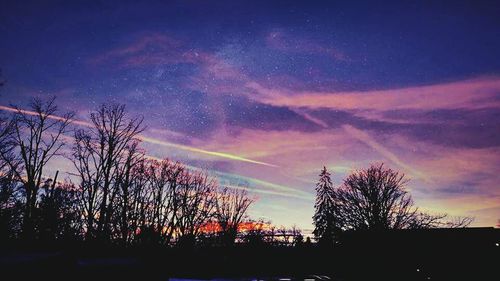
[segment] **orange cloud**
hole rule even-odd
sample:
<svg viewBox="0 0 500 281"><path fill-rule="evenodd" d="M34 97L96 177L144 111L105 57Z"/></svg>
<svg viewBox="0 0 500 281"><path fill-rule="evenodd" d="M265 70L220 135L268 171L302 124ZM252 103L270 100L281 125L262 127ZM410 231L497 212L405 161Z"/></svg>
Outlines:
<svg viewBox="0 0 500 281"><path fill-rule="evenodd" d="M264 222L244 221L246 222L241 222L238 226L238 231L243 232L247 232L253 230L259 229L263 230L268 229L272 226L269 224ZM214 233L219 232L222 230L218 223L216 222L209 222L205 224L200 228L200 232L207 233Z"/></svg>

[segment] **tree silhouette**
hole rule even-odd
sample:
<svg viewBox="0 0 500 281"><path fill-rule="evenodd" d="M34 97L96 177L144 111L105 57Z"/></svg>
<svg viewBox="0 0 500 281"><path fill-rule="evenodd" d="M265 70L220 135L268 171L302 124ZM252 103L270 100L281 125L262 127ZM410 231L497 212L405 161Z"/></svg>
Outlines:
<svg viewBox="0 0 500 281"><path fill-rule="evenodd" d="M260 247L266 244L273 246L275 237L275 229L264 229L264 226L270 225L270 222L261 219L257 220L248 220L247 222L250 227L243 233L242 237L242 241L247 245L251 247Z"/></svg>
<svg viewBox="0 0 500 281"><path fill-rule="evenodd" d="M33 99L30 111L18 109L11 120L0 122L0 238L6 241L24 236L45 241L90 240L97 238L104 242L124 246L143 244L186 247L205 245L233 246L237 242L244 242L248 245L283 247L309 245L309 236L305 240L299 228L274 227L270 222L254 221L248 218L248 209L254 201L245 190L218 186L217 181L206 173L169 159L155 160L146 156L140 145L139 133L143 130L142 119L127 116L124 105L109 104L101 106L90 115L91 125L76 131L71 159L76 169L77 184L57 181L57 174L51 179L43 175L47 164L63 148L62 135L67 132L73 115L69 113L59 118L54 99L44 101ZM353 173L346 178L340 187L334 189L329 171L323 167L317 184L313 234L319 243L330 247L341 231L354 230L419 229L442 227L463 227L470 224L472 218L457 218L445 222L446 215L433 215L418 211L406 189L407 180L404 175L379 164Z"/></svg>
<svg viewBox="0 0 500 281"><path fill-rule="evenodd" d="M300 229L295 225L294 224L290 230L290 231L293 238L292 242L292 246L302 246L303 242L304 244L304 238L301 229Z"/></svg>
<svg viewBox="0 0 500 281"><path fill-rule="evenodd" d="M343 230L376 230L418 228L453 227L463 227L468 225L473 220L470 218L459 218L454 221L443 221L448 216L444 214L433 215L421 212L415 207L410 194L406 189L406 185L408 181L402 173L395 171L382 165L372 165L367 169L357 171L348 176L344 181L343 185L334 191L334 206L332 209L335 217L336 229Z"/></svg>
<svg viewBox="0 0 500 281"><path fill-rule="evenodd" d="M178 216L178 212L181 202L179 192L181 181L186 176L186 167L180 163L165 159L160 161L152 160L148 161L147 174L149 186L149 192L152 196L149 210L145 210L147 215L144 223L151 224L157 233L157 238L168 245L175 233L176 225Z"/></svg>
<svg viewBox="0 0 500 281"><path fill-rule="evenodd" d="M180 202L178 210L176 227L177 231L177 237L185 242L189 241L191 245L196 239L200 233L202 226L211 220L214 214L216 199L216 188L217 188L215 180L203 172L188 172L183 175L178 193Z"/></svg>
<svg viewBox="0 0 500 281"><path fill-rule="evenodd" d="M21 200L22 196L18 187L18 183L14 179L13 173L3 174L3 170L0 179L0 241L6 241L17 238L17 237L21 230L22 222L23 204Z"/></svg>
<svg viewBox="0 0 500 281"><path fill-rule="evenodd" d="M224 245L229 246L233 244L236 238L240 224L247 215L247 210L254 201L248 197L246 190L236 190L225 187L218 194L216 202L215 218L221 230L221 237Z"/></svg>
<svg viewBox="0 0 500 281"><path fill-rule="evenodd" d="M24 200L23 227L23 235L29 239L33 238L34 225L33 218L40 188L43 183L43 177L44 169L50 160L59 153L64 144L61 140L61 136L65 133L73 117L73 113L67 113L58 118L50 118L58 113L58 109L55 103L55 96L45 101L34 98L30 104L30 112L17 108L17 112L14 114L8 136L9 140L10 149L2 149L2 159L6 162L10 169L14 174L15 180L21 183L23 187ZM17 157L12 157L14 152Z"/></svg>
<svg viewBox="0 0 500 281"><path fill-rule="evenodd" d="M20 231L21 230L23 205L21 199L22 195L19 191L17 182L15 179L16 174L20 172L20 165L12 166L8 164L19 163L19 161L16 161L17 153L12 141L11 135L13 127L11 122L7 118L0 114L0 241L5 241L16 238ZM5 85L5 81L2 76L2 71L0 68L0 89Z"/></svg>
<svg viewBox="0 0 500 281"><path fill-rule="evenodd" d="M114 205L117 211L113 212L112 220L117 236L121 238L121 243L125 245L130 242L137 227L138 211L141 193L143 189L143 182L144 178L137 172L136 167L144 163L144 154L138 150L138 142L134 141L125 148L123 164L119 168L119 170L116 175L117 194L115 197L116 202Z"/></svg>
<svg viewBox="0 0 500 281"><path fill-rule="evenodd" d="M143 129L142 118L129 118L126 113L124 105L112 104L107 105L103 104L94 112L90 116L92 126L88 129L80 129L75 132L75 142L73 148L72 160L80 180L81 199L83 207L82 214L86 219L86 230L87 238L92 238L98 235L100 239L107 240L111 234L111 221L115 211L114 204L122 183L123 177L122 173L128 171L126 167L135 156L131 156L130 152L137 153L134 147L138 141L137 136Z"/></svg>
<svg viewBox="0 0 500 281"><path fill-rule="evenodd" d="M39 235L42 240L52 242L57 240L66 241L72 241L78 239L81 233L81 229L78 197L76 187L69 183L57 184L57 175L53 180L49 179L42 187L43 193L40 197L40 202L38 208L39 217L37 222L39 230Z"/></svg>
<svg viewBox="0 0 500 281"><path fill-rule="evenodd" d="M320 178L316 186L316 192L315 213L313 217L313 222L315 226L313 233L317 241L326 245L330 245L333 243L333 239L335 223L334 210L336 206L334 200L335 193L331 179L331 175L324 166L319 176Z"/></svg>

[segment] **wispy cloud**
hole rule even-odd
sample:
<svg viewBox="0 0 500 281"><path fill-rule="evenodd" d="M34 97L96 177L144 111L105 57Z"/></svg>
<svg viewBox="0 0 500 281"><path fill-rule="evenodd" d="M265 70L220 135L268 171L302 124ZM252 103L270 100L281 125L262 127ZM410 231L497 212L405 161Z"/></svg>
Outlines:
<svg viewBox="0 0 500 281"><path fill-rule="evenodd" d="M123 46L120 46L90 58L86 61L91 65L116 64L122 67L133 67L164 64L173 64L185 62L192 62L197 57L190 53L182 51L182 44L180 41L166 35L158 33L150 33L152 34L143 35Z"/></svg>
<svg viewBox="0 0 500 281"><path fill-rule="evenodd" d="M353 92L295 92L289 89L275 89L265 88L257 83L247 83L247 87L254 90L258 95L254 96L261 102L277 106L282 106L312 108L326 108L342 110L373 110L382 111L400 109L419 109L424 110L458 108L478 109L483 108L500 108L500 77L491 77L431 85L396 89Z"/></svg>
<svg viewBox="0 0 500 281"><path fill-rule="evenodd" d="M173 143L141 135L140 134L137 138L142 141L149 143L183 150L196 153L227 159L235 161L245 162L255 164L267 166L272 167L277 167L276 165L260 161L250 159L233 154L215 151L211 151L195 147ZM72 123L76 125L88 127L93 126L89 122L77 120L73 120ZM18 109L11 107L4 106L0 106L0 110L12 112L17 112ZM32 115L37 115L37 113L32 111L26 110L20 110L21 113ZM50 114L49 118L56 120L64 120L64 118L59 116L51 115Z"/></svg>
<svg viewBox="0 0 500 281"><path fill-rule="evenodd" d="M416 86L382 89L339 91L329 84L320 88L312 88L303 77L290 76L281 69L265 70L266 75L256 73L238 57L242 52L221 48L205 49L191 47L189 43L164 34L152 33L138 35L131 40L89 60L89 64L130 70L143 76L154 75L158 71L174 75L151 80L159 83L135 84L131 95L138 99L121 101L132 105L131 110L142 111L146 101L152 126L141 138L151 155L160 156L169 153L189 164L193 168L205 166L228 187L248 190L262 195L264 203L258 206L267 213L277 201L286 201L283 208L291 213L296 202L307 204L300 212L306 224L310 222L307 206L312 207L314 185L320 168L324 165L332 170L335 184L340 184L345 176L354 169L365 167L373 162L383 162L405 172L412 180L409 186L420 207L433 211L464 215L483 206L483 200L491 209L499 206L494 200L500 191L497 187L498 153L498 114L500 106L500 77L493 76ZM297 38L278 28L267 35L255 55L262 55L262 50L284 56L298 55L324 59L330 63L354 63L341 52L311 39ZM484 218L476 221L479 225L489 223ZM275 201L266 206L270 197ZM141 97L135 94L143 89Z"/></svg>
<svg viewBox="0 0 500 281"><path fill-rule="evenodd" d="M335 48L327 46L318 42L314 40L301 37L293 35L280 29L275 29L267 34L266 39L267 46L271 48L280 50L284 52L291 53L304 53L309 54L320 55L325 56L337 61L347 61L348 59L347 55L343 52Z"/></svg>
<svg viewBox="0 0 500 281"><path fill-rule="evenodd" d="M348 125L344 125L343 128L349 135L362 142L370 147L395 164L402 168L406 171L410 172L413 176L421 179L425 181L429 181L429 179L425 177L423 173L419 171L407 164L402 161L399 157L384 146L378 142L371 136L367 133L352 126Z"/></svg>

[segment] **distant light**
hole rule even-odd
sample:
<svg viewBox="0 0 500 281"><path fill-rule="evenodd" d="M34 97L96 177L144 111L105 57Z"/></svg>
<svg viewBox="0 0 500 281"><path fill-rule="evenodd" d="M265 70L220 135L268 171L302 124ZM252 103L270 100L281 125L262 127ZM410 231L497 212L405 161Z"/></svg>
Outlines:
<svg viewBox="0 0 500 281"><path fill-rule="evenodd" d="M281 278L278 280L283 281L291 281L291 279L289 278Z"/></svg>
<svg viewBox="0 0 500 281"><path fill-rule="evenodd" d="M495 246L499 247L500 245L499 243L495 243Z"/></svg>
<svg viewBox="0 0 500 281"><path fill-rule="evenodd" d="M415 270L418 272L420 272L420 269L418 268Z"/></svg>
<svg viewBox="0 0 500 281"><path fill-rule="evenodd" d="M429 276L428 275L427 280L430 280L432 278Z"/></svg>

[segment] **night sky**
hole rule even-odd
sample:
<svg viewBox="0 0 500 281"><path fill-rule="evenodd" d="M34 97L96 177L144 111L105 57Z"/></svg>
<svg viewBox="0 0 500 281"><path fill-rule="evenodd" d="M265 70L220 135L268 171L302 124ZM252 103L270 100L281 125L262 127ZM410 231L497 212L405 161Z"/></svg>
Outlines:
<svg viewBox="0 0 500 281"><path fill-rule="evenodd" d="M428 211L475 217L474 226L494 226L500 216L500 5L492 1L448 2L426 1L373 3L321 1L150 1L44 1L2 1L0 8L0 68L7 83L0 91L0 106L15 104L25 107L30 98L56 95L61 110L74 110L78 120L87 121L89 112L104 102L124 102L130 115L143 115L147 126L143 146L151 157L178 159L194 168L207 169L224 185L249 189L258 200L251 208L251 217L269 219L276 225L297 225L306 231L312 228L315 183L323 165L332 170L336 185L352 170L380 162L403 172L410 178L409 188L417 205ZM68 178L72 168L66 159L60 157L52 163L47 175L59 168Z"/></svg>

